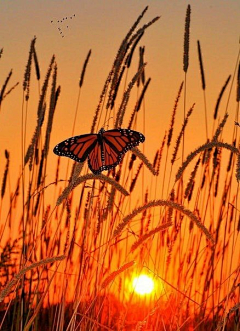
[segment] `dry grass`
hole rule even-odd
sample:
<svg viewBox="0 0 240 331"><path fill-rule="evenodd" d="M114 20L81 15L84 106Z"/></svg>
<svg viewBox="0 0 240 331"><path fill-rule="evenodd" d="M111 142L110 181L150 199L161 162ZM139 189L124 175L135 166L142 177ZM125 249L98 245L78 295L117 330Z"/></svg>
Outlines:
<svg viewBox="0 0 240 331"><path fill-rule="evenodd" d="M189 69L190 5L186 15L184 45L184 58L185 84L181 83L174 105L169 130L163 133L161 144L157 146L154 161L149 161L147 149L143 152L136 148L128 152L119 167L100 175L92 175L85 164L75 164L71 159L72 168L69 176L67 161L55 157L56 173L50 173L49 160L53 160L51 139L55 113L61 89L58 83L56 58L52 58L40 91L36 117L36 126L31 141L26 141L27 116L29 104L32 59L35 65L36 77L40 87L40 66L37 59L36 38L32 40L23 83L22 118L22 159L18 161L23 170L14 184L15 190L10 186L11 152L5 151L5 168L2 175L0 205L0 236L1 240L0 285L1 330L179 330L239 330L239 246L240 216L239 212L240 144L237 126L233 126L232 141L225 137L225 126L228 120L227 107L222 122L217 118L220 102L228 84L230 76L221 91L212 115L214 119L213 128L209 127L208 119L210 112L205 110L207 140L193 151L189 151L185 134L194 105L190 107L179 133L175 133L175 122L183 85L186 93L186 74ZM136 30L147 10L146 7L131 28L120 46L110 72L107 76L93 119L90 132L94 132L113 115L115 128L129 122L129 128L136 129L137 118L141 115L144 105L143 101L150 81L144 61L144 47L140 46L138 69L135 73L132 68L133 56L142 37L159 16ZM132 278L142 273L150 275L155 281L154 294L142 297L135 293L132 285ZM6 88L12 75L11 70L0 91L0 107L4 106L4 99L14 94L13 87L6 93ZM198 49L204 101L206 107L205 92L206 88L200 42ZM79 83L79 95L84 83L91 52L90 50L84 63ZM232 74L237 91L235 120L239 120L239 69L237 78ZM175 161L180 150L183 156L181 167L177 171ZM138 95L130 112L125 112L131 105L132 95ZM78 98L73 126L74 132L79 104ZM160 171L160 166L165 157L164 171ZM120 86L125 85L125 91L120 96ZM195 166L190 163L197 156ZM170 161L167 155L173 155Z"/></svg>

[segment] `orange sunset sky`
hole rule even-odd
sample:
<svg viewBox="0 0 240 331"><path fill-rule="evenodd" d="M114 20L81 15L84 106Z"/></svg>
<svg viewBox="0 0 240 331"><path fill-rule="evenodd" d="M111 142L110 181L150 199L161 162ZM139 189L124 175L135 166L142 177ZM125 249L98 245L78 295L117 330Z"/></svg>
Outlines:
<svg viewBox="0 0 240 331"><path fill-rule="evenodd" d="M54 119L53 134L51 140L51 148L71 135L73 119L77 101L79 77L85 57L91 48L92 54L88 65L81 96L75 134L81 134L89 132L92 119L104 83L122 39L138 16L148 4L149 8L140 25L146 23L156 16L162 17L147 30L139 45L145 46L146 76L152 79L145 98L146 117L145 122L145 150L148 157L152 159L155 151L168 127L172 110L179 86L185 75L182 68L184 24L187 5L191 4L190 62L187 79L187 110L195 101L196 105L186 136L191 148L204 143L205 139L203 98L197 52L197 40L201 41L207 88L206 93L209 125L211 129L214 109L218 95L229 74L234 74L239 48L239 25L240 4L238 0L187 1L179 0L126 1L54 0L28 1L24 0L14 1L0 0L0 47L4 49L0 65L1 85L12 67L13 73L9 87L19 81L19 85L3 102L0 115L0 160L4 158L4 150L9 149L11 157L11 165L20 166L21 152L20 143L21 129L22 84L30 43L33 37L37 37L36 46L41 72L41 85L43 81L52 55L55 54L58 67L58 83L61 87L61 93ZM27 146L35 129L38 94L38 87L33 69L28 110L27 133ZM234 103L236 91L234 78L234 85L231 92L234 96L228 106L230 116L226 128L232 131L236 103ZM220 107L219 118L222 118L225 111L230 89L229 85ZM176 130L180 129L183 115L182 111L183 103L182 98L177 116ZM134 55L134 63L128 77L132 77L138 65L138 51ZM140 114L137 129L143 132L143 121ZM64 17L68 17L68 23L57 24ZM0 161L0 173L4 172L4 163ZM64 39L60 35L58 27L62 28ZM11 167L10 175L16 171Z"/></svg>
<svg viewBox="0 0 240 331"><path fill-rule="evenodd" d="M55 208L57 199L67 185L73 161L62 157L58 168L58 158L52 151L55 145L71 136L79 91L79 81L84 61L90 49L92 51L81 91L74 136L89 133L101 92L122 40L145 7L149 7L138 27L142 26L157 16L161 17L146 30L135 51L131 66L121 83L119 93L107 127L112 129L114 118L124 92L124 81L125 89L139 68L139 46L145 46L144 60L147 64L145 70L146 79L152 78L135 124L132 128L144 134L145 142L138 147L152 164L156 151L160 148L164 136L169 127L176 97L181 83L186 82L177 109L171 148L164 148L159 177L154 177L147 167L143 170L132 195L125 199L119 192L114 207L120 220L145 202L159 199L167 200L174 184L176 172L188 154L206 142L204 95L202 89L197 47L197 41L200 40L206 81L206 102L209 137L213 137L214 130L228 111L229 117L218 140L233 144L233 130L238 144L240 128L233 123L240 108L235 98L240 49L240 0L148 0L0 0L0 49L4 50L0 60L0 89L12 68L13 72L7 90L19 81L19 85L2 102L0 110L0 191L6 163L4 151L8 150L10 154L10 163L5 196L0 198L0 230L10 238L21 233L21 223L28 214L24 214L28 201L28 191L35 206L36 196L42 194L39 211L31 220L35 233L29 232L38 247L45 240L40 227L48 229L53 245L46 249L46 256L55 254L55 236L68 235L64 221L65 214L71 218L71 231L73 227L75 205L82 207L79 219L83 218L85 205L90 196L89 186L79 186L74 194L71 212L63 205ZM35 168L29 172L29 163L22 173L22 158L30 143L36 126L39 97L49 64L54 53L57 65L57 85L62 86L54 116L49 155L43 166L37 165L36 169L45 169L40 188ZM232 166L231 173L222 169L229 160L230 151L224 151L219 168L219 195L207 197L206 184L198 202L199 190L195 189L196 200L182 200L185 207L195 212L200 208L199 218L213 233L222 220L220 210L226 183L225 178L230 178L233 183L229 190L228 213L226 219L230 218L230 203L234 204L234 226L239 215L239 186ZM136 234L126 230L126 245L120 242L113 254L115 237L111 233L118 224L118 218L112 220L109 212L107 222L103 223L104 238L99 237L99 251L92 251L94 236L90 234L88 240L89 250L87 254L94 257L93 265L98 264L97 254L101 253L102 263L105 269L105 249L112 269L130 260L127 247ZM23 80L31 42L36 35L35 46L41 73L40 85L36 78L34 65L31 73L30 98L26 103L23 93ZM196 241L189 223L185 222L179 237L179 249L171 262L173 267L171 271L174 280L178 256L195 248ZM232 245L226 253L233 258L226 263L225 247L222 254L225 270L219 277L225 281L239 262L239 236L229 232L229 241ZM183 47L186 10L189 3L191 7L189 67L186 76L183 70ZM195 102L194 110L184 133L184 145L181 141L175 164L171 165L171 155L184 119L184 91L186 98L186 113ZM161 258L167 251L167 246L159 253L160 238L151 247L148 267L165 272ZM133 86L122 128L127 127L129 119L143 86ZM92 192L94 198L102 192L101 203L103 216L108 202L108 188L101 192L100 179ZM137 170L136 163L132 169L123 168L121 185L130 184ZM164 214L156 208L148 214L153 217L146 227L146 231L155 227ZM230 74L231 79L221 99L217 120L213 120L214 109L221 90ZM22 182L16 210L12 206L12 192L16 192L16 184L19 177ZM77 221L76 249L79 253L78 240L86 223ZM26 143L22 151L22 113L26 124ZM47 120L46 116L38 143L40 151L44 140ZM193 162L184 173L184 187L189 178L188 174L193 170ZM51 85L50 79L46 100L48 108ZM137 232L141 222L133 222L133 230ZM181 196L179 180L175 201ZM197 269L195 282L197 294L199 273ZM201 178L205 178L205 166L201 166ZM95 269L91 269L92 280L88 283L95 281ZM104 125L105 112L97 129ZM86 163L82 173L90 172ZM92 226L91 231L95 231L98 218ZM94 200L94 212L98 207L98 201ZM110 238L109 245L105 247L105 239ZM129 160L132 155L129 151L125 157ZM7 225L8 219L14 220L11 225ZM28 182L35 185L28 190ZM58 247L65 245L62 238ZM230 293L223 289L222 296ZM229 229L234 227L231 218ZM199 243L203 242L201 233ZM219 241L224 248L225 242ZM141 254L136 257L141 260Z"/></svg>

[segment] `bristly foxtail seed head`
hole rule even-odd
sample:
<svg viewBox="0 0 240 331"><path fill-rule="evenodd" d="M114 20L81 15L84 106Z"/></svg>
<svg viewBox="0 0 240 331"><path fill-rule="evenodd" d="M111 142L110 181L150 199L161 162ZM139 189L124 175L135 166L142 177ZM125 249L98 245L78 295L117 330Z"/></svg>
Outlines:
<svg viewBox="0 0 240 331"><path fill-rule="evenodd" d="M238 183L240 180L240 153L239 151L237 158L236 174L236 176Z"/></svg>
<svg viewBox="0 0 240 331"><path fill-rule="evenodd" d="M183 64L183 69L186 74L189 64L189 43L190 27L190 23L191 9L190 5L188 5L186 13L185 24L184 42L184 47Z"/></svg>

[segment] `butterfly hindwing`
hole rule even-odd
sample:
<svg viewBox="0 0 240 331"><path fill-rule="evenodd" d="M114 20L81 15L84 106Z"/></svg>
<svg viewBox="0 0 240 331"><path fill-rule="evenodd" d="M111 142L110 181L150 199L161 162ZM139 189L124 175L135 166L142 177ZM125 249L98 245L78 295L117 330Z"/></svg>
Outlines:
<svg viewBox="0 0 240 331"><path fill-rule="evenodd" d="M106 143L105 143L103 139L102 138L102 143L97 143L94 149L89 153L88 158L88 164L91 171L95 174L100 174L102 171L107 170L114 168L118 163L119 165L119 153L118 153Z"/></svg>
<svg viewBox="0 0 240 331"><path fill-rule="evenodd" d="M101 168L103 167L102 152L101 146L98 141L94 147L91 151L88 156L88 165L91 171L95 174L99 174L105 169Z"/></svg>
<svg viewBox="0 0 240 331"><path fill-rule="evenodd" d="M105 170L109 170L113 168L118 165L121 161L125 153L129 150L136 146L141 142L144 142L145 138L142 134L136 131L127 129L114 129L112 130L108 130L106 131L100 130L101 139L102 143L96 145L92 152L88 155L88 161L89 167L93 173L98 174Z"/></svg>

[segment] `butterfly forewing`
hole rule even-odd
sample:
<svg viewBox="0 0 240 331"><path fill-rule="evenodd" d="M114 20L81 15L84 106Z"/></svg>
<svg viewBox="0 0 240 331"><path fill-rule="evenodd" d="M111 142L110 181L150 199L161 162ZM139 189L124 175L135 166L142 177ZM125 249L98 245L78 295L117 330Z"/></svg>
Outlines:
<svg viewBox="0 0 240 331"><path fill-rule="evenodd" d="M140 142L144 142L145 138L142 134L136 131L127 129L112 129L114 130L109 130L103 133L103 138L105 142L118 152L123 154L130 149L131 149L136 146L139 145Z"/></svg>
<svg viewBox="0 0 240 331"><path fill-rule="evenodd" d="M103 147L102 146L103 152L103 170L107 170L111 169L116 166L120 163L125 153L130 149L138 145L145 140L145 137L140 133L136 131L125 129L112 129L114 130L109 130L102 133Z"/></svg>
<svg viewBox="0 0 240 331"><path fill-rule="evenodd" d="M69 157L78 162L82 162L85 161L90 152L93 150L97 142L97 134L87 134L85 135L75 136L63 141L57 145L55 147L53 151L57 155Z"/></svg>

